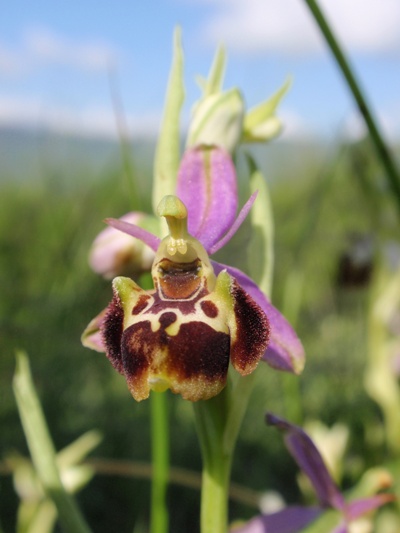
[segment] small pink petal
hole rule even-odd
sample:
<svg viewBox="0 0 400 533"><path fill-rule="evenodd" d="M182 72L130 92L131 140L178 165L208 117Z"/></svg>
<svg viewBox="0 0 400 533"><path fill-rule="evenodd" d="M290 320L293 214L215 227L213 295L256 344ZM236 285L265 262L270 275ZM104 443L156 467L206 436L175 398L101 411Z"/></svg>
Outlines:
<svg viewBox="0 0 400 533"><path fill-rule="evenodd" d="M216 252L224 246L233 236L239 228L247 216L257 196L258 192L259 191L255 191L250 197L246 204L242 208L238 216L227 233L225 234L223 238L213 245L207 250L210 255L214 254Z"/></svg>
<svg viewBox="0 0 400 533"><path fill-rule="evenodd" d="M158 249L161 239L155 235L140 227L129 223L119 219L109 218L104 220L109 225L116 229L140 240L148 246L154 251Z"/></svg>
<svg viewBox="0 0 400 533"><path fill-rule="evenodd" d="M395 500L396 499L394 495L386 493L382 493L371 497L352 501L346 507L346 515L349 520L354 520L367 513L371 511L375 510L385 504Z"/></svg>
<svg viewBox="0 0 400 533"><path fill-rule="evenodd" d="M105 308L93 319L90 322L83 333L81 337L81 341L84 346L92 349L99 352L104 353L106 352L105 346L103 341L103 337L101 331L101 327L105 318L106 314L108 308Z"/></svg>

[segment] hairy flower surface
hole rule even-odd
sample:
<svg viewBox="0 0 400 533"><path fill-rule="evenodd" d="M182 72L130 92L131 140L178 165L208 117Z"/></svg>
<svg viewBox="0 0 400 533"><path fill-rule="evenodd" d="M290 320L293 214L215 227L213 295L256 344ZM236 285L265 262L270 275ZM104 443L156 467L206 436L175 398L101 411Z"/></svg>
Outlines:
<svg viewBox="0 0 400 533"><path fill-rule="evenodd" d="M158 214L166 218L170 234L162 240L140 227L122 220L107 219L111 226L143 242L156 253L152 269L153 291L145 291L129 278L117 277L113 283L114 297L108 308L102 311L87 327L82 337L84 345L101 352L105 352L116 369L125 375L133 397L138 400L147 398L150 390L164 390L168 388L192 401L209 398L219 393L226 383L229 360L238 372L244 375L250 373L261 358L276 369L299 373L304 366L304 353L301 343L287 321L270 303L254 282L240 270L211 261L208 256L223 247L238 229L251 208L257 193L252 195L236 217L238 202L235 171L231 158L225 150L212 146L202 146L190 149L184 154L178 175L177 196L165 196L158 209Z"/></svg>

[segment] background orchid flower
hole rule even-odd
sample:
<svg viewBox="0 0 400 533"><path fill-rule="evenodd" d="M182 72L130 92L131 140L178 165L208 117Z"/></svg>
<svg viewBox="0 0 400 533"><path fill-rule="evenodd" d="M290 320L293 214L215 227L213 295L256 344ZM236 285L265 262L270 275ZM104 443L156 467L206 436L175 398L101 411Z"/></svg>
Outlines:
<svg viewBox="0 0 400 533"><path fill-rule="evenodd" d="M152 250L139 240L133 240L127 235L111 227L107 227L97 235L91 247L89 254L89 263L93 271L107 279L111 279L118 275L127 275L134 276L150 270L154 258L154 254ZM157 230L157 224L153 216L140 212L130 212L119 219L153 231Z"/></svg>
<svg viewBox="0 0 400 533"><path fill-rule="evenodd" d="M299 466L309 479L313 486L319 502L319 506L310 507L294 506L289 506L278 512L266 515L261 515L254 518L244 526L233 529L234 533L296 533L302 531L309 531L308 527L329 509L336 511L338 516L336 524L328 529L317 522L315 531L321 531L335 533L348 533L350 524L361 517L395 499L391 494L382 493L346 502L344 497L333 480L317 448L309 436L299 427L294 425L283 419L271 414L267 414L267 423L274 426L283 431L285 435L284 440L289 451ZM335 515L332 519L335 523Z"/></svg>
<svg viewBox="0 0 400 533"><path fill-rule="evenodd" d="M251 196L236 217L238 202L236 183L236 173L230 156L224 149L217 147L203 146L187 150L182 160L178 175L177 194L181 201L188 207L188 232L202 243L207 253L211 255L224 246L238 229L248 213L256 197L256 192ZM216 276L224 269L236 279L239 285L249 294L265 313L270 323L270 343L263 356L264 360L274 368L299 374L304 367L304 351L301 343L290 324L269 301L265 295L249 277L238 269L213 262ZM158 237L133 224L120 220L108 219L108 223L113 227L141 240L156 252L161 242ZM99 331L105 315L103 310L89 325L84 334L83 339L84 344L99 351L105 351Z"/></svg>

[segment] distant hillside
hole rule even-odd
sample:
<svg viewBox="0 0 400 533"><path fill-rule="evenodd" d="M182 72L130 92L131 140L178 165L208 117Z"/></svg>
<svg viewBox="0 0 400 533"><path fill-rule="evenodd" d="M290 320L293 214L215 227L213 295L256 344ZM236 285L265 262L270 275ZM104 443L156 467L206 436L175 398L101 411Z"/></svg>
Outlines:
<svg viewBox="0 0 400 533"><path fill-rule="evenodd" d="M56 133L44 130L9 128L0 128L0 182L15 181L33 181L41 177L51 175L55 178L72 180L81 179L83 174L89 179L99 179L111 171L118 171L122 165L121 152L117 140L101 138L90 138ZM327 159L330 150L324 144L318 145L311 142L287 142L279 139L266 146L260 145L251 147L251 152L270 181L297 177L299 170L316 169ZM140 139L133 139L130 144L133 164L137 170L151 172L155 141Z"/></svg>
<svg viewBox="0 0 400 533"><path fill-rule="evenodd" d="M86 174L88 178L97 178L112 170L114 171L122 165L122 161L119 144L116 140L65 135L44 130L21 129L15 128L0 128L0 182L12 180L34 180L50 173L65 179L82 178L82 173ZM132 154L137 166L144 165L149 166L153 157L154 143L146 141L138 140L132 143Z"/></svg>

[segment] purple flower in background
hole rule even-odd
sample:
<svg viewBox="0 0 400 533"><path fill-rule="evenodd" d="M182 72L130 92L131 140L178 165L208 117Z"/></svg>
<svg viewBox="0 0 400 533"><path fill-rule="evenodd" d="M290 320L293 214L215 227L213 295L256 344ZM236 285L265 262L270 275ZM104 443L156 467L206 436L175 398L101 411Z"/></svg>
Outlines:
<svg viewBox="0 0 400 533"><path fill-rule="evenodd" d="M194 369L179 370L181 375L178 379L178 370L163 366L164 370L155 370L155 362L166 349L158 344L165 341L170 348L180 340L176 332L178 322L181 329L190 329L183 305L177 302L206 295L212 304L213 313L200 319L217 332L231 335L231 362L242 375L251 372L260 358L276 369L300 373L304 364L304 353L301 343L287 321L271 304L254 282L240 270L214 262L209 264L208 256L222 248L231 238L243 222L256 198L256 193L251 196L237 216L238 200L235 169L230 156L225 150L211 145L188 149L182 159L177 182L176 197L165 197L159 214L166 217L171 234L161 241L157 236L136 225L123 220L107 219L110 226L140 240L156 253L152 271L155 291L144 291L124 278L114 280L114 304L95 318L84 331L83 340L84 345L100 351L105 351L116 368L125 372L118 349L126 329L134 326L129 309L132 305L138 315L145 314L146 320L151 322L155 315L162 323L166 314L158 316L160 309L168 313L169 321L174 314L174 327L169 323L162 326L169 336L168 341L153 337L154 346L149 349L152 355L140 363L145 366L150 387L156 390L169 388L189 399L204 399L218 393L225 384L228 360L224 354L224 369L219 369L220 378L216 378L216 368L211 368L216 358L210 357L210 365L203 365L203 376L195 387ZM256 318L260 328L266 331L261 322L269 323L269 343L256 338L256 329L243 328L246 317L259 316L260 311L264 317ZM132 395L138 399L147 398L149 385L142 376L130 384ZM239 364L235 347L240 329L243 350L249 352ZM167 285L173 283L183 286L190 281L186 293ZM152 333L159 332L159 324L153 323ZM193 303L193 310L203 305L201 301ZM218 325L212 321L218 316L222 321ZM186 375L187 387L183 385L182 375ZM135 293L134 303L127 295ZM193 378L191 386L188 379L189 373ZM194 336L190 335L186 336L186 343ZM248 363L253 350L253 362ZM143 370L131 371L130 376ZM212 385L204 386L207 379ZM143 338L139 344L144 349ZM204 372L210 374L206 379Z"/></svg>
<svg viewBox="0 0 400 533"><path fill-rule="evenodd" d="M308 526L328 509L333 509L339 512L342 518L340 523L329 533L348 533L348 527L351 522L389 502L395 500L391 494L383 493L361 499L357 499L347 503L332 478L319 452L310 437L300 428L272 414L267 414L267 423L278 428L283 431L285 435L284 439L288 450L302 470L310 480L318 498L319 505L313 507L289 506L280 511L271 514L256 516L245 525L234 530L235 533L296 533Z"/></svg>

